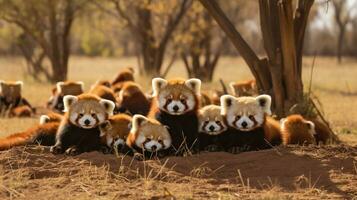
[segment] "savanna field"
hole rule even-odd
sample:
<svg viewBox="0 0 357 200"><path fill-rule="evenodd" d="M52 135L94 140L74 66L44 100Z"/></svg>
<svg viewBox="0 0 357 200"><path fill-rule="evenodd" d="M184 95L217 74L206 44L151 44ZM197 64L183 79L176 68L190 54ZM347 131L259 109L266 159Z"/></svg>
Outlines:
<svg viewBox="0 0 357 200"><path fill-rule="evenodd" d="M314 65L312 80L310 76L313 57L305 57L303 61L303 78L306 90L312 82L312 91L321 106L320 108L332 128L341 140L343 144L324 146L298 146L280 147L257 152L248 152L235 155L221 152L206 153L185 157L169 157L159 160L137 161L128 156L118 155L105 155L98 152L85 153L74 157L50 155L48 148L35 146L14 148L0 154L0 199L119 199L123 198L146 199L205 199L209 198L234 199L357 199L357 60L345 59L341 65L337 65L335 58L317 57ZM127 66L136 66L137 58L93 58L72 56L69 65L69 80L84 82L86 91L97 80L112 79L119 70ZM23 96L35 107L43 107L51 94L52 84L35 82L25 75L25 64L21 58L5 57L0 60L1 80L24 80ZM223 57L218 64L213 83L203 85L203 89L221 89L218 79L223 79L226 84L232 81L244 80L252 78L249 69L241 58ZM38 116L26 119L0 119L0 136L22 131L38 123ZM187 78L183 64L177 61L166 78L177 77ZM150 90L151 79L135 73L135 77L145 90Z"/></svg>

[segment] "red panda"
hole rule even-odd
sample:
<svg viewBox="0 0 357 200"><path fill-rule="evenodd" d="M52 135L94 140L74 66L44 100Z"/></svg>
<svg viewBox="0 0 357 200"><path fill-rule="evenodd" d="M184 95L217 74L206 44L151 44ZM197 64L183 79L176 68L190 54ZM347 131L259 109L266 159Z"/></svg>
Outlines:
<svg viewBox="0 0 357 200"><path fill-rule="evenodd" d="M51 122L57 122L59 123L63 119L63 115L53 112L50 112L45 115L41 115L40 118L39 124L43 124Z"/></svg>
<svg viewBox="0 0 357 200"><path fill-rule="evenodd" d="M168 81L161 78L154 78L152 81L153 98L151 109L148 116L157 120L164 125L168 126L172 141L172 147L176 154L183 154L185 150L190 150L194 152L198 150L198 143L197 139L198 133L197 129L198 125L198 112L200 104L200 95L201 81L195 78L186 80L177 79Z"/></svg>
<svg viewBox="0 0 357 200"><path fill-rule="evenodd" d="M212 104L212 101L208 94L205 92L201 92L200 105L200 107L204 107Z"/></svg>
<svg viewBox="0 0 357 200"><path fill-rule="evenodd" d="M220 98L223 94L224 96L224 92L216 90L212 90L214 91L211 91L211 98L212 104L216 105L220 105Z"/></svg>
<svg viewBox="0 0 357 200"><path fill-rule="evenodd" d="M84 83L80 81L75 82L71 81L66 81L68 82L57 82L56 87L54 87L52 91L52 95L48 101L47 104L47 108L57 112L62 113L64 109L63 101L63 97L66 95L72 95L76 96L82 94L84 91Z"/></svg>
<svg viewBox="0 0 357 200"><path fill-rule="evenodd" d="M94 88L94 87L99 85L104 86L110 88L111 88L111 84L110 81L106 80L99 80L93 85L92 85L91 89Z"/></svg>
<svg viewBox="0 0 357 200"><path fill-rule="evenodd" d="M301 144L299 145L308 144L316 144L315 134L316 134L315 128L315 124L311 121L309 121L305 119L300 115L291 115L287 117L280 120L281 124L282 142L284 145L293 144Z"/></svg>
<svg viewBox="0 0 357 200"><path fill-rule="evenodd" d="M33 111L29 106L25 105L17 107L14 108L11 108L9 115L9 117L31 117L33 113Z"/></svg>
<svg viewBox="0 0 357 200"><path fill-rule="evenodd" d="M82 94L78 96L66 95L63 99L65 113L62 120L56 136L56 144L51 147L51 152L55 154L65 153L71 155L76 155L81 153L100 149L101 147L99 125L106 121L112 114L115 106L113 102L108 100L102 99L97 96L90 94Z"/></svg>
<svg viewBox="0 0 357 200"><path fill-rule="evenodd" d="M36 125L23 132L12 134L6 137L7 138L0 139L0 151L9 149L15 146L27 145L32 144L38 144L46 146L50 146L54 144L55 142L55 138L57 130L59 126L59 122L51 122L44 124L40 125Z"/></svg>
<svg viewBox="0 0 357 200"><path fill-rule="evenodd" d="M134 69L132 67L128 67L120 71L117 75L113 80L111 83L112 86L116 85L116 84L128 81L134 81Z"/></svg>
<svg viewBox="0 0 357 200"><path fill-rule="evenodd" d="M246 80L248 81L232 82L229 85L231 89L231 91L233 95L238 97L241 96L252 96L257 94L258 92L257 93L256 81L254 80Z"/></svg>
<svg viewBox="0 0 357 200"><path fill-rule="evenodd" d="M126 141L127 146L131 148L135 152L141 153L146 157L150 157L154 154L160 157L165 155L167 153L165 152L171 145L172 141L171 137L167 128L160 123L156 120L147 118L142 115L134 115L132 120L132 124L130 132Z"/></svg>
<svg viewBox="0 0 357 200"><path fill-rule="evenodd" d="M315 132L317 133L313 136L315 136L316 142L318 144L327 144L330 142L339 142L338 138L334 134L332 131L330 131L328 127L323 123L320 120L316 119L309 119L310 121L314 123L315 127Z"/></svg>
<svg viewBox="0 0 357 200"><path fill-rule="evenodd" d="M35 111L35 110L26 99L22 97L22 93L23 83L22 81L12 82L10 82L0 81L0 111L4 113L9 112L9 117L15 116L22 117L27 116L31 116ZM22 107L20 106L28 106L26 107L19 108L17 107Z"/></svg>
<svg viewBox="0 0 357 200"><path fill-rule="evenodd" d="M118 98L117 98L119 110L120 112L124 112L127 111L132 114L138 114L147 115L150 109L150 103L148 99L147 99L140 86L140 85L137 84L133 82L126 82L123 86L118 94Z"/></svg>
<svg viewBox="0 0 357 200"><path fill-rule="evenodd" d="M209 105L204 107L199 110L199 129L198 138L200 149L201 150L213 151L217 151L222 149L222 143L221 141L225 131L227 131L228 127L225 122L224 118L221 114L221 110L220 106L214 105Z"/></svg>
<svg viewBox="0 0 357 200"><path fill-rule="evenodd" d="M99 126L100 131L100 135L102 144L106 145L110 150L116 150L119 152L124 153L125 148L126 144L126 140L130 131L130 126L132 118L128 115L124 114L118 114L112 116L106 121Z"/></svg>
<svg viewBox="0 0 357 200"><path fill-rule="evenodd" d="M102 85L97 85L93 87L92 87L90 91L88 92L91 94L99 96L100 98L109 100L115 103L116 103L116 98L113 90L112 89Z"/></svg>
<svg viewBox="0 0 357 200"><path fill-rule="evenodd" d="M230 128L225 135L225 149L233 153L237 153L241 151L246 151L263 149L268 148L272 145L279 145L281 142L281 136L279 123L269 116L271 112L270 108L271 104L271 97L268 95L260 95L256 97L236 97L229 95L225 95L221 97L221 114L224 116L227 123Z"/></svg>

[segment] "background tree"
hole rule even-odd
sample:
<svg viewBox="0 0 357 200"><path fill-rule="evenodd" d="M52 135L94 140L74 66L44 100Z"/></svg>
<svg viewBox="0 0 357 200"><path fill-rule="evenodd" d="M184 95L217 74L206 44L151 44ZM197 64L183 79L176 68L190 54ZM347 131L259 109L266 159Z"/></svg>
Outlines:
<svg viewBox="0 0 357 200"><path fill-rule="evenodd" d="M339 63L343 62L342 61L342 57L343 45L345 41L345 35L347 26L351 21L351 11L353 7L348 8L346 0L333 0L332 3L334 11L334 18L337 25L338 31L337 47L336 54L338 62Z"/></svg>
<svg viewBox="0 0 357 200"><path fill-rule="evenodd" d="M139 54L139 65L140 69L150 76L157 76L161 74L161 69L164 61L164 57L167 47L172 36L179 23L190 6L191 4L191 0L175 0L171 1L149 0L126 1L116 0L107 0L111 5L111 9L102 5L102 1L93 1L98 7L126 22L128 28L130 29L131 33L135 39L137 50Z"/></svg>
<svg viewBox="0 0 357 200"><path fill-rule="evenodd" d="M0 5L1 9L0 14L1 19L17 25L22 30L22 34L19 36L18 41L19 46L23 55L27 61L30 71L29 71L36 79L40 79L40 75L44 75L46 79L50 80L52 82L66 80L68 69L68 63L70 52L70 33L73 22L79 10L83 7L87 0L28 0L24 1L20 0L1 0ZM51 72L48 68L44 66L43 61L45 57L49 59ZM39 54L35 52L39 50Z"/></svg>
<svg viewBox="0 0 357 200"><path fill-rule="evenodd" d="M199 0L225 32L237 49L249 67L257 82L257 85L261 93L267 93L273 95L275 112L280 116L284 115L295 105L299 104L303 99L303 86L301 77L302 65L302 53L305 30L311 6L313 5L313 0L298 0L295 11L292 0L259 0L260 19L263 42L267 57L259 58L238 32L215 0Z"/></svg>

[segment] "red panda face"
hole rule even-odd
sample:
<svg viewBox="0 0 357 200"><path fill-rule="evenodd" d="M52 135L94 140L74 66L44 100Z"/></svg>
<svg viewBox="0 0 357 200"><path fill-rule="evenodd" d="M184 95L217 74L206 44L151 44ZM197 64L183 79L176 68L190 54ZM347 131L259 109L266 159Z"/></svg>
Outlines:
<svg viewBox="0 0 357 200"><path fill-rule="evenodd" d="M197 97L200 96L200 91L201 81L198 79L190 79L185 81L181 81L169 82L164 79L158 78L154 78L152 82L153 88L153 96L156 96L157 103L160 110L164 111L172 115L181 115L193 110L197 107L198 102Z"/></svg>
<svg viewBox="0 0 357 200"><path fill-rule="evenodd" d="M96 127L103 122L108 119L108 116L112 115L113 110L115 106L113 102L106 100L102 99L98 101L97 99L79 99L78 97L70 95L66 95L64 98L65 112L68 112L69 120L71 123L85 129L90 129Z"/></svg>
<svg viewBox="0 0 357 200"><path fill-rule="evenodd" d="M169 148L171 145L171 137L166 127L155 121L155 122L152 121L145 117L141 115L134 115L132 125L132 130L131 128L130 134L135 134L135 145L142 148L146 151L152 152L156 152L165 149Z"/></svg>
<svg viewBox="0 0 357 200"><path fill-rule="evenodd" d="M227 121L228 125L241 131L250 131L260 127L264 124L266 114L270 115L271 113L270 109L271 103L271 97L268 95L261 95L257 97L239 97L237 98L233 96L229 95L225 95L221 97L221 108L222 106L221 114L225 116Z"/></svg>
<svg viewBox="0 0 357 200"><path fill-rule="evenodd" d="M21 93L23 85L23 83L22 81L12 82L8 82L0 81L0 91L2 95L7 103L15 103L16 100L20 98L21 98Z"/></svg>
<svg viewBox="0 0 357 200"><path fill-rule="evenodd" d="M212 105L208 105L210 106L203 107L199 112L199 132L205 133L211 135L217 135L227 130L228 127L226 125L223 117L220 112L221 112L220 106Z"/></svg>

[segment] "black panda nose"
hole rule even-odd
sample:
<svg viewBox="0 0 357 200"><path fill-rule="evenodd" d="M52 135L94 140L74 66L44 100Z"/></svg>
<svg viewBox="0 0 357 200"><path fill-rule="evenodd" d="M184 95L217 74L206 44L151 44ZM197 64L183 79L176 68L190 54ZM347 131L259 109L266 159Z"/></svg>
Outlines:
<svg viewBox="0 0 357 200"><path fill-rule="evenodd" d="M212 124L209 128L210 131L214 131L215 129L215 128Z"/></svg>
<svg viewBox="0 0 357 200"><path fill-rule="evenodd" d="M90 124L90 120L86 119L84 122L85 125L89 125Z"/></svg>
<svg viewBox="0 0 357 200"><path fill-rule="evenodd" d="M176 104L173 108L173 109L176 113L179 109L179 108Z"/></svg>
<svg viewBox="0 0 357 200"><path fill-rule="evenodd" d="M243 128L246 128L248 124L244 121L245 122L241 122L243 123L241 124Z"/></svg>
<svg viewBox="0 0 357 200"><path fill-rule="evenodd" d="M154 151L158 148L156 147L158 146L154 145L150 148Z"/></svg>

